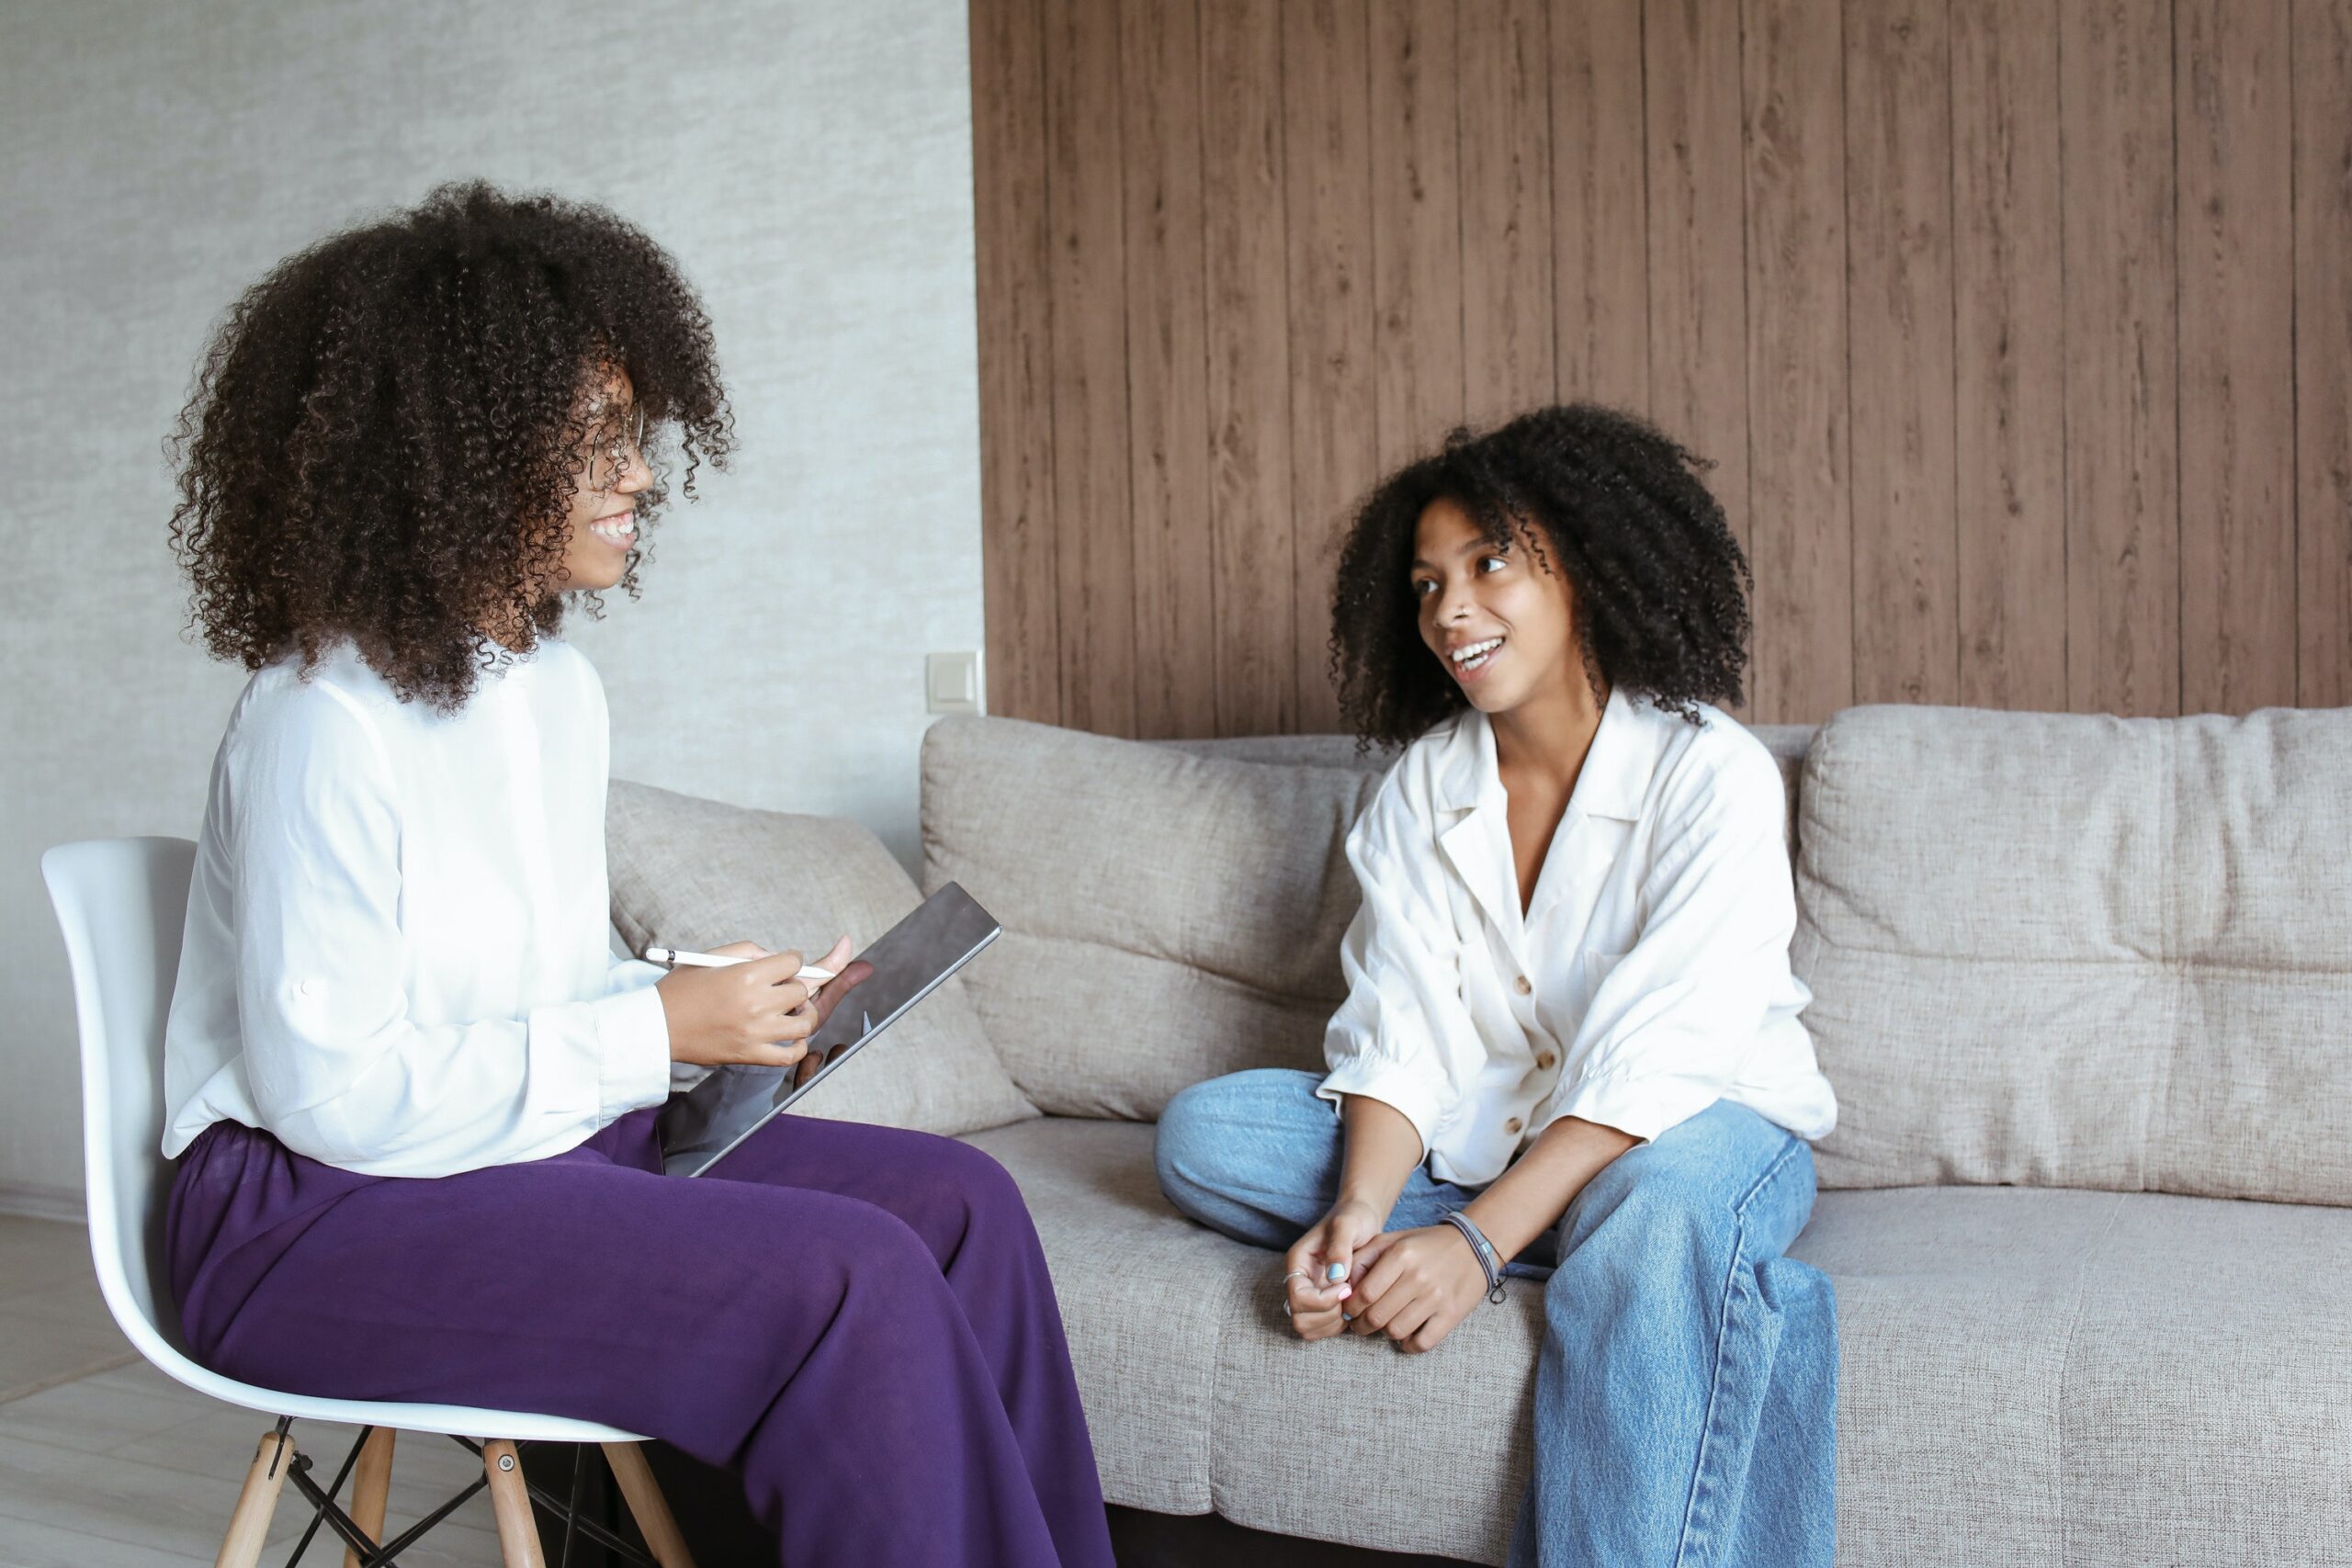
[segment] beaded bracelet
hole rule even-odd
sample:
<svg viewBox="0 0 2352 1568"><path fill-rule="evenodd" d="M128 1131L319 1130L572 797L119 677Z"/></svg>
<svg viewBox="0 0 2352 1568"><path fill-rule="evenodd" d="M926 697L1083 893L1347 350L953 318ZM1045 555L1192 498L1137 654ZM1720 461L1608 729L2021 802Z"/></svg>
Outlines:
<svg viewBox="0 0 2352 1568"><path fill-rule="evenodd" d="M1487 1299L1490 1303L1500 1304L1504 1300L1502 1267L1498 1252L1477 1225L1463 1211L1447 1212L1442 1218L1461 1234L1471 1247L1485 1277L1487 1289Z"/></svg>

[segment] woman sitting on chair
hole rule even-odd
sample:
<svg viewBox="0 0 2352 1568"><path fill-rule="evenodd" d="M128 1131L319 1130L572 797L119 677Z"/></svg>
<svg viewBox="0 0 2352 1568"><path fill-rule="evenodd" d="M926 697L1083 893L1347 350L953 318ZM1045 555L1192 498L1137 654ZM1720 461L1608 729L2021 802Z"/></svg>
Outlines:
<svg viewBox="0 0 2352 1568"><path fill-rule="evenodd" d="M792 1564L1110 1563L1096 1472L1046 1268L1021 1195L1001 1168L968 1145L914 1133L796 1117L775 1120L700 1180L662 1176L652 1121L678 1072L733 1062L792 1066L857 969L811 995L797 954L734 944L740 965L662 972L607 952L607 715L597 672L560 634L569 598L636 586L641 541L665 495L647 451L673 432L687 478L733 445L707 316L662 250L610 212L475 186L440 189L412 214L330 238L285 262L243 296L211 345L178 434L181 498L171 529L209 649L253 671L214 762L167 1042L166 1154L180 1156L166 1225L171 1281L194 1355L224 1374L298 1393L514 1408L594 1420L655 1436L707 1462L734 1466Z"/></svg>

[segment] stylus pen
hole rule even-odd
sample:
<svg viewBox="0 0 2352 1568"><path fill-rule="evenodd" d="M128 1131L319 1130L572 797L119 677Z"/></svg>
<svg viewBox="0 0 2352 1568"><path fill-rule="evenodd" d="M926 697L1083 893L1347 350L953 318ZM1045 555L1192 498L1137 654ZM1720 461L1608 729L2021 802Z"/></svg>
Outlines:
<svg viewBox="0 0 2352 1568"><path fill-rule="evenodd" d="M711 967L729 966L751 960L742 957L720 955L651 945L642 954L646 960L673 968L683 966ZM822 985L836 977L835 973L814 965L807 965L798 970L795 978L805 983Z"/></svg>

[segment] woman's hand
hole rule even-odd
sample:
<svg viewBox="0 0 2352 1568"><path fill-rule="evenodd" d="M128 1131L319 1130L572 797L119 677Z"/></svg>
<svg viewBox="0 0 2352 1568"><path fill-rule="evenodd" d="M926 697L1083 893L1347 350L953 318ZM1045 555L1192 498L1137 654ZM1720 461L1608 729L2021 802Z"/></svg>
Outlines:
<svg viewBox="0 0 2352 1568"><path fill-rule="evenodd" d="M873 972L869 964L848 964L851 944L845 936L817 964L837 974L814 993L795 976L804 964L800 953L787 952L772 954L752 942L734 942L710 951L720 956L742 956L747 962L723 967L680 968L657 983L668 1026L673 1060L708 1066L744 1064L790 1067L806 1055L805 1040L820 1027L844 995Z"/></svg>
<svg viewBox="0 0 2352 1568"><path fill-rule="evenodd" d="M1285 1257L1284 1267L1291 1273L1284 1282L1292 1328L1302 1338L1309 1341L1335 1337L1347 1326L1340 1305L1355 1293L1353 1261L1359 1249L1379 1235L1384 1217L1366 1203L1343 1200L1295 1243ZM1339 1262L1346 1270L1337 1281L1326 1278L1330 1264Z"/></svg>
<svg viewBox="0 0 2352 1568"><path fill-rule="evenodd" d="M1385 1334L1405 1350L1417 1353L1434 1348L1487 1294L1486 1276L1465 1237L1450 1224L1375 1235L1356 1258L1356 1310L1350 1330L1359 1335Z"/></svg>

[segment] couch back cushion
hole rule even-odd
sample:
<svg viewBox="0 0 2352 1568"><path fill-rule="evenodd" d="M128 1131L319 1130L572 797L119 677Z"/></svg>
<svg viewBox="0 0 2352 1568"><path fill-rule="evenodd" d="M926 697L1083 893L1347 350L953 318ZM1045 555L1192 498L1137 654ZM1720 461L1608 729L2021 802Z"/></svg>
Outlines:
<svg viewBox="0 0 2352 1568"><path fill-rule="evenodd" d="M1009 1073L1032 1100L1049 1113L1154 1119L1175 1091L1209 1077L1267 1065L1321 1071L1324 1026L1344 995L1338 945L1361 900L1343 840L1394 756L1358 753L1351 738L1323 736L1145 743L995 718L942 720L928 732L923 750L922 807L926 887L957 880L1000 919L1007 934L967 972L967 988ZM1808 729L1758 730L1792 778Z"/></svg>
<svg viewBox="0 0 2352 1568"><path fill-rule="evenodd" d="M1310 762L1250 762L1002 719L946 720L932 727L922 750L925 886L957 880L1001 920L1006 934L967 972L972 998L1014 1082L1049 1113L1152 1119L1177 1090L1201 1079L1255 1066L1318 1066L1324 1023L1343 996L1337 947L1357 900L1343 852L1345 833L1379 778L1373 769Z"/></svg>
<svg viewBox="0 0 2352 1568"><path fill-rule="evenodd" d="M861 945L878 937L921 900L913 881L870 830L854 821L741 808L615 779L608 798L607 843L613 922L633 952L656 944L698 950L746 939L775 951L794 948L818 957L842 934ZM1001 1125L1038 1113L1006 1075L959 979L949 981L795 1108L800 1113L953 1134Z"/></svg>
<svg viewBox="0 0 2352 1568"><path fill-rule="evenodd" d="M2289 710L2161 720L1877 705L1841 712L1820 731L1806 761L1801 796L1797 971L1815 993L1805 1019L1840 1101L1839 1127L1816 1151L1824 1186L1995 1181L2352 1204L2352 712Z"/></svg>

